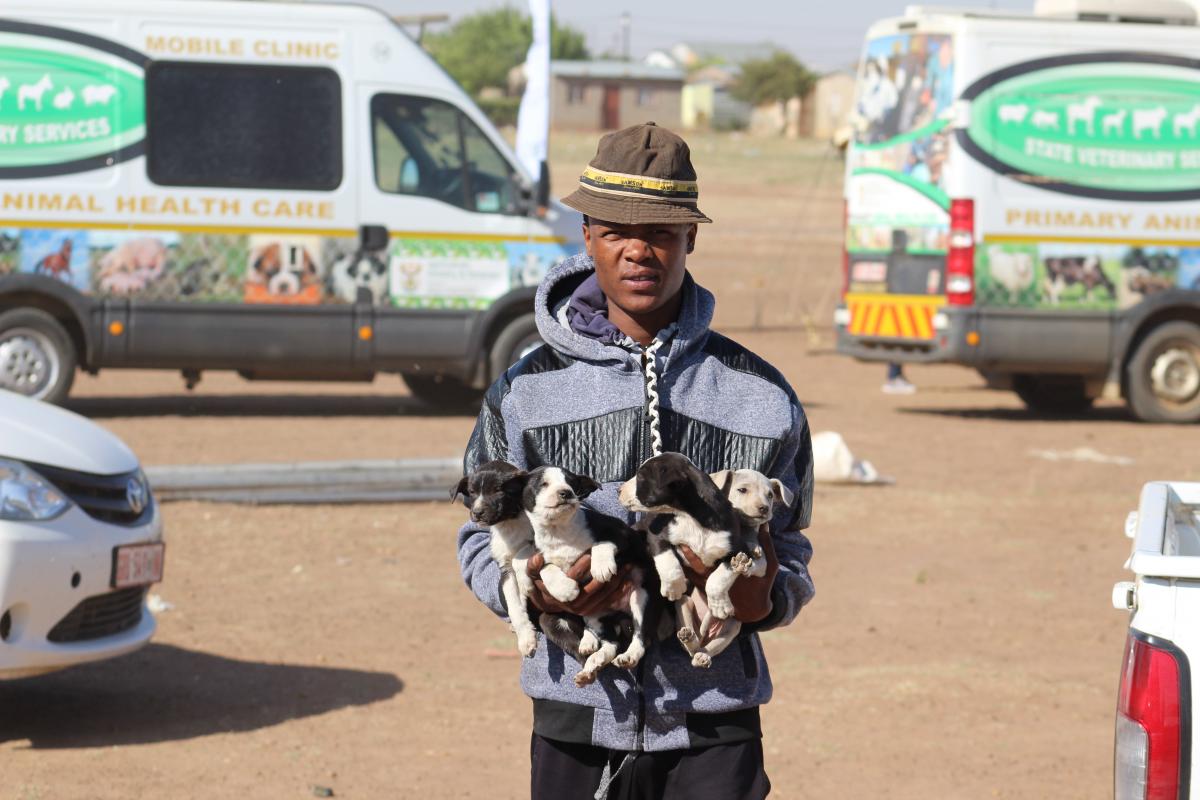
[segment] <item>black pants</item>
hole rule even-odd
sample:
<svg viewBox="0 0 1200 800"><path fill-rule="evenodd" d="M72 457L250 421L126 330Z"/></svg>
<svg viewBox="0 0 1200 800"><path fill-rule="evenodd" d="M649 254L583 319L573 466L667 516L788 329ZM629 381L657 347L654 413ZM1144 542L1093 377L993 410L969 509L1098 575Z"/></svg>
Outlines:
<svg viewBox="0 0 1200 800"><path fill-rule="evenodd" d="M695 749L634 754L633 759L617 774L609 788L608 800L762 800L770 792L770 783L764 770L761 738ZM531 800L592 800L599 785L606 761L613 773L617 771L626 753L587 745L562 742L532 734L531 743Z"/></svg>

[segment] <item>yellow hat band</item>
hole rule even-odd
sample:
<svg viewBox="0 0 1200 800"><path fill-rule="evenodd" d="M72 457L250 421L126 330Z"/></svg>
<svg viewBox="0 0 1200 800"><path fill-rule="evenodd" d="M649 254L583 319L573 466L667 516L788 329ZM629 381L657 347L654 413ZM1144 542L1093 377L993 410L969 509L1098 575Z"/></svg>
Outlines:
<svg viewBox="0 0 1200 800"><path fill-rule="evenodd" d="M607 194L620 195L639 198L660 198L685 203L696 203L698 198L698 184L694 181L679 181L603 171L588 165L581 176L580 184L587 189Z"/></svg>

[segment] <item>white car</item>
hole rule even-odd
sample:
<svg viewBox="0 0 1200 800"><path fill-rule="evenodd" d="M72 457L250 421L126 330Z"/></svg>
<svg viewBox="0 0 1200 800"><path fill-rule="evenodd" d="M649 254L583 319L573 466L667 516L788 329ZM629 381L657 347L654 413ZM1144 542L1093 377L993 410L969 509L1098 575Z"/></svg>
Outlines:
<svg viewBox="0 0 1200 800"><path fill-rule="evenodd" d="M22 677L128 653L149 642L157 624L145 604L148 586L162 578L164 549L161 518L136 456L117 437L82 417L59 408L0 390L0 678Z"/></svg>

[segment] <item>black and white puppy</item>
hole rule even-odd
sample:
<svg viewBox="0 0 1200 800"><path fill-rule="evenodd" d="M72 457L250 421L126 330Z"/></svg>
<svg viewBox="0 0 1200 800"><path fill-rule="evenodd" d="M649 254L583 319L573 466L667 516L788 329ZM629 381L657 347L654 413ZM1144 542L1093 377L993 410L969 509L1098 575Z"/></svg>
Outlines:
<svg viewBox="0 0 1200 800"><path fill-rule="evenodd" d="M584 553L591 553L591 578L601 582L613 580L622 564L633 563L629 576L633 589L617 608L584 619L586 630L576 652L586 658L574 681L579 687L593 682L599 669L610 663L623 668L635 667L646 652L645 632L656 628L656 619L646 617L653 607L646 582L650 565L642 538L620 520L583 509L581 500L601 487L591 478L556 467L541 467L530 472L525 485L523 504L533 530L535 548L544 556L545 566L539 575L548 592L561 602L568 603L578 598L580 586L565 573ZM627 644L620 634L624 614L630 618Z"/></svg>
<svg viewBox="0 0 1200 800"><path fill-rule="evenodd" d="M680 640L692 655L695 667L708 667L715 652L706 652L699 639L715 620L728 620L720 629L729 638L719 645L724 648L740 629L740 623L731 618L734 611L729 591L739 575L749 574L755 565L755 550L761 558L756 529L742 522L729 499L729 492L733 484L733 473L728 473L721 487L680 453L667 453L648 459L620 489L620 502L630 510L655 515L643 521L648 533L648 544L659 578L663 597L676 603ZM702 623L696 621L695 606L685 597L690 587L674 547L685 544L711 571L703 589L708 610Z"/></svg>
<svg viewBox="0 0 1200 800"><path fill-rule="evenodd" d="M532 656L537 646L536 631L527 611L525 600L534 586L527 573L526 563L534 553L534 533L521 501L528 474L509 462L494 460L481 465L478 469L462 478L452 493L452 497L462 496L464 505L470 510L471 519L478 524L489 526L491 531L490 547L492 556L502 569L501 588L517 640L518 650L526 657Z"/></svg>

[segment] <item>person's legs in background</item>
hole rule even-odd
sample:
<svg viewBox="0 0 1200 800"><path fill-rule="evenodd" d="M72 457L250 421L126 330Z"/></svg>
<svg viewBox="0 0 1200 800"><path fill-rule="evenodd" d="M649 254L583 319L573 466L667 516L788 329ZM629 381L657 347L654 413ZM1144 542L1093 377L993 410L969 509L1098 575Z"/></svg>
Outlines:
<svg viewBox="0 0 1200 800"><path fill-rule="evenodd" d="M902 365L897 362L889 362L886 382L882 385L882 392L890 394L911 394L916 391L916 387L905 378Z"/></svg>

